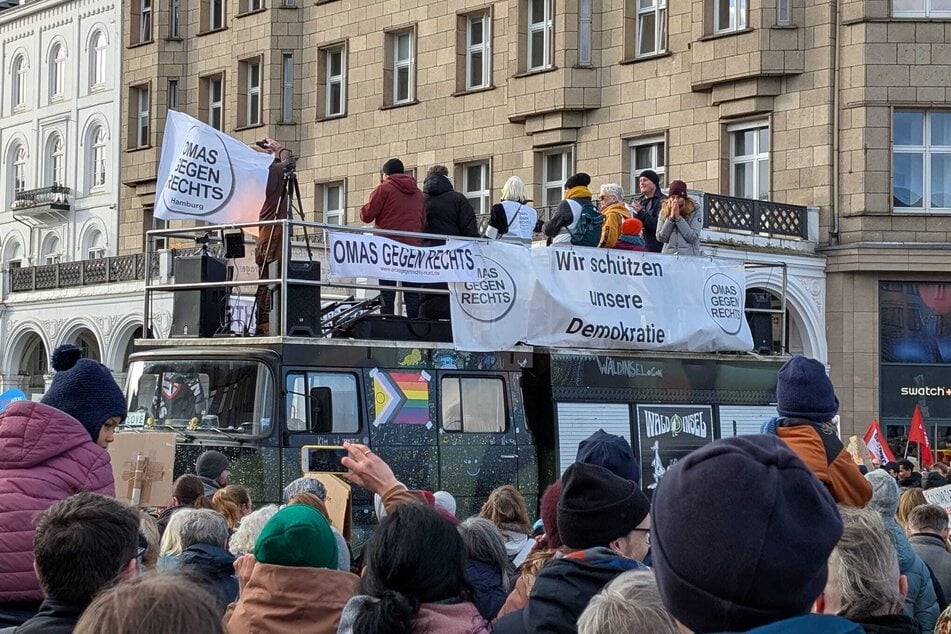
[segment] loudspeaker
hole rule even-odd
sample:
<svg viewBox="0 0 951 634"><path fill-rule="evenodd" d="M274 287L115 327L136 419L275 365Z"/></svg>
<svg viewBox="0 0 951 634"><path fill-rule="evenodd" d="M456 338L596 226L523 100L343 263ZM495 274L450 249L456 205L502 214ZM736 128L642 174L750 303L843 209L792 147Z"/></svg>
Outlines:
<svg viewBox="0 0 951 634"><path fill-rule="evenodd" d="M172 323L170 333L170 337L212 337L223 325L226 307L227 289L223 288L179 291L174 292ZM206 255L179 257L174 262L176 283L182 284L212 282L223 282L227 280L227 266L224 260Z"/></svg>
<svg viewBox="0 0 951 634"><path fill-rule="evenodd" d="M294 285L290 280L320 281L320 263L316 261L289 261L288 266L288 292L286 329L281 334L288 336L306 336L311 337L320 336L321 332L320 314L321 310L320 287L309 285ZM281 301L280 284L271 285L272 297L269 323L272 332L276 334L280 331L280 311ZM281 261L274 261L269 266L269 278L279 278L281 274Z"/></svg>
<svg viewBox="0 0 951 634"><path fill-rule="evenodd" d="M773 350L772 315L767 313L748 313L747 318L750 327L754 345L754 350L762 354L770 354ZM766 291L746 290L746 308L761 309L770 309L772 305L772 295Z"/></svg>
<svg viewBox="0 0 951 634"><path fill-rule="evenodd" d="M437 342L452 342L452 333L451 322L447 320L417 319L410 319L402 316L384 315L368 315L353 324L338 336L360 339Z"/></svg>

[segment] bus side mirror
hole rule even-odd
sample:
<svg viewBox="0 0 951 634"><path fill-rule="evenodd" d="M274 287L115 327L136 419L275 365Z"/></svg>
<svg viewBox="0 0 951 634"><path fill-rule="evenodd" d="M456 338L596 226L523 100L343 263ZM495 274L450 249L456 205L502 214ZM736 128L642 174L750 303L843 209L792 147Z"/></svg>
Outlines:
<svg viewBox="0 0 951 634"><path fill-rule="evenodd" d="M332 392L329 387L314 387L310 389L310 397L309 402L310 406L309 427L309 432L316 434L331 433L333 429Z"/></svg>

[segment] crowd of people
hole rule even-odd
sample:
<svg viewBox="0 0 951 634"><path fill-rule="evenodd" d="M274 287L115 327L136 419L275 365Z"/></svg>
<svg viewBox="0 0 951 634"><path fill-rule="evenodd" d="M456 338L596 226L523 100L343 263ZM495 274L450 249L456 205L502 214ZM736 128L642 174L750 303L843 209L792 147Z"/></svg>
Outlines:
<svg viewBox="0 0 951 634"><path fill-rule="evenodd" d="M685 456L668 469L649 499L641 489L639 464L627 439L599 430L579 444L575 461L542 494L536 519L516 487L505 485L492 492L476 516L459 518L452 493L409 490L370 446L348 442L343 465L351 482L375 494L379 523L360 552L355 554L327 511L327 489L319 479L305 476L286 485L282 502L255 509L248 488L232 482L228 457L212 449L200 455L192 472L178 477L168 507L155 516L116 500L108 451L113 429L126 415L120 391L105 367L64 346L53 357L57 372L43 402L13 402L0 416L0 634L60 633L263 632L467 634L524 632L583 633L786 632L900 634L951 633L951 551L947 509L928 501L919 484L938 481L948 467L940 464L922 475L907 461L864 471L849 455L833 430L838 401L822 363L801 357L790 359L778 373L777 417L765 422L761 434L717 440Z"/></svg>
<svg viewBox="0 0 951 634"><path fill-rule="evenodd" d="M382 230L468 237L486 236L530 246L536 233L546 236L548 245L570 245L694 256L701 256L700 241L703 221L696 204L688 195L686 182L679 180L671 181L666 197L661 190L659 174L650 169L639 174L637 196L633 204L626 203L623 187L615 183L601 184L596 197L591 189L591 176L585 173L572 174L564 183L564 196L547 221L542 222L531 202L527 186L518 176L509 177L501 191L501 200L491 207L487 226L481 232L470 200L454 189L447 166L435 165L428 170L421 190L399 159L393 158L382 165L379 183L361 209L360 220ZM440 319L449 318L449 301L446 295L404 290L403 297L407 316ZM395 291L384 289L381 293L381 314L393 314L395 310ZM411 245L423 245L423 239L418 236L391 234L392 239ZM382 286L396 286L396 282L380 280ZM445 284L432 284L430 288L446 288ZM438 243L430 240L426 246Z"/></svg>

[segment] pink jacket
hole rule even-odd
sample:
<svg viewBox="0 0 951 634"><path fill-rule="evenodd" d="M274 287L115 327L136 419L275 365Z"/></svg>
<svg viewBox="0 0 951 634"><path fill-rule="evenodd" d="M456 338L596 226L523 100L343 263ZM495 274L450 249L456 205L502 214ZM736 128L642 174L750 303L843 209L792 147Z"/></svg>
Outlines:
<svg viewBox="0 0 951 634"><path fill-rule="evenodd" d="M41 600L43 595L33 569L33 537L37 517L55 503L79 492L92 492L115 495L115 487L109 453L95 443L81 423L65 413L40 403L21 401L9 405L0 415L0 603Z"/></svg>

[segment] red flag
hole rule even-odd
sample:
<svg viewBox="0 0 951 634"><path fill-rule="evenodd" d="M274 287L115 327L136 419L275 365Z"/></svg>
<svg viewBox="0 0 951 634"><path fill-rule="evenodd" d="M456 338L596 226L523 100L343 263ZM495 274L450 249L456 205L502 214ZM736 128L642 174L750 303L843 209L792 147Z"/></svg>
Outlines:
<svg viewBox="0 0 951 634"><path fill-rule="evenodd" d="M934 462L924 423L923 416L919 405L916 404L912 419L908 437L908 443L914 442L919 444L921 455L922 465L929 468Z"/></svg>
<svg viewBox="0 0 951 634"><path fill-rule="evenodd" d="M870 452L878 461L883 466L888 462L894 462L895 458L883 435L877 420L873 420L864 436L864 440Z"/></svg>

